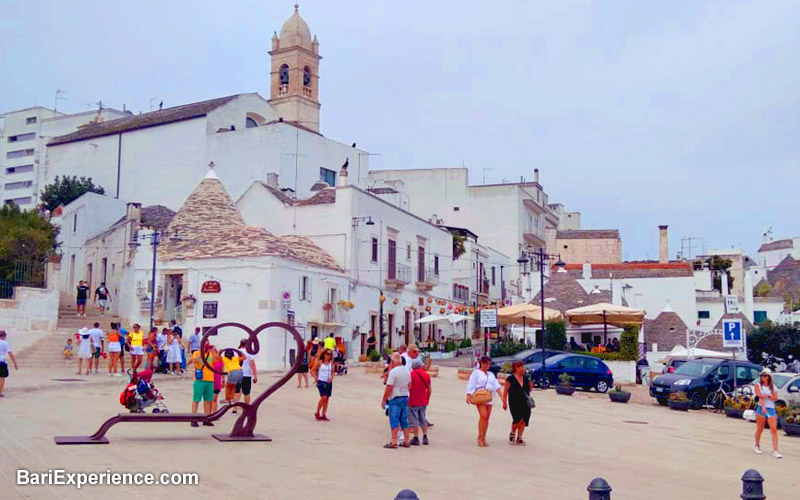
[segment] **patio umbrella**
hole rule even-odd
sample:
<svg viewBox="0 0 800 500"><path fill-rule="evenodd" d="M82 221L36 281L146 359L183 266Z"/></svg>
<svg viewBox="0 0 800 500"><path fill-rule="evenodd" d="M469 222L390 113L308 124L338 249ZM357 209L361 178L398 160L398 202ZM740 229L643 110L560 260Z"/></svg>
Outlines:
<svg viewBox="0 0 800 500"><path fill-rule="evenodd" d="M422 324L433 323L437 322L448 321L448 316L437 315L435 314L431 314L419 319L414 322L416 324Z"/></svg>
<svg viewBox="0 0 800 500"><path fill-rule="evenodd" d="M505 307L498 309L498 323L508 325L523 325L523 338L526 337L526 325L531 324L536 325L541 324L542 310L540 306L529 303L523 303ZM561 312L553 309L544 308L544 317L545 321L557 320L562 318Z"/></svg>
<svg viewBox="0 0 800 500"><path fill-rule="evenodd" d="M604 342L607 343L607 325L611 324L614 326L641 325L646 311L629 307L607 303L599 303L597 304L571 309L564 312L570 323L576 325L603 324L604 328Z"/></svg>

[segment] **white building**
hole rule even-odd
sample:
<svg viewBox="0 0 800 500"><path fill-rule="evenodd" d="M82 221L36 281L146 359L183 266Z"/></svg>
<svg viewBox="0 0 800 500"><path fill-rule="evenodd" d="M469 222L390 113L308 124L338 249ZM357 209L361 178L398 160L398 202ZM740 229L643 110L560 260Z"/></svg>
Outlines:
<svg viewBox="0 0 800 500"><path fill-rule="evenodd" d="M34 208L38 202L40 193L44 186L40 181L40 167L44 161L45 146L50 138L69 133L92 122L126 116L121 111L109 109L72 114L65 114L39 106L23 109L0 114L0 199L4 203L14 203L24 209Z"/></svg>
<svg viewBox="0 0 800 500"><path fill-rule="evenodd" d="M335 186L338 169L348 161L354 174L349 181L364 185L369 167L369 154L355 147L326 138L319 131L319 43L311 36L307 25L296 11L272 40L270 88L270 101L255 93L233 95L103 122L51 140L48 144L46 162L39 182L50 182L57 175L74 175L90 177L109 194L120 199L135 200L145 205L164 204L174 209L189 195L213 162L216 171L233 197L238 197L255 181L265 180L268 173L278 174L283 183L280 187L294 190L290 196L307 197L313 184L320 179Z"/></svg>
<svg viewBox="0 0 800 500"><path fill-rule="evenodd" d="M764 267L768 271L773 269L788 256L790 256L795 259L800 259L800 236L786 238L775 240L773 238L771 228L763 236L762 244L758 250L757 265Z"/></svg>

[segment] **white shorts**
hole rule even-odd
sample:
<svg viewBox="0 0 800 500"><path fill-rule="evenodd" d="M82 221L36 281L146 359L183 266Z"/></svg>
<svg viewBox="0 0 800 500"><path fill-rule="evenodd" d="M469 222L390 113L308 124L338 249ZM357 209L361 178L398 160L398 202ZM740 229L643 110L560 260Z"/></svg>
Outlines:
<svg viewBox="0 0 800 500"><path fill-rule="evenodd" d="M108 308L107 299L99 299L99 303L100 307L104 309Z"/></svg>
<svg viewBox="0 0 800 500"><path fill-rule="evenodd" d="M121 352L121 347L119 343L120 342L109 342L108 345L108 351L111 352Z"/></svg>
<svg viewBox="0 0 800 500"><path fill-rule="evenodd" d="M131 350L130 351L131 355L143 355L143 346L131 346Z"/></svg>

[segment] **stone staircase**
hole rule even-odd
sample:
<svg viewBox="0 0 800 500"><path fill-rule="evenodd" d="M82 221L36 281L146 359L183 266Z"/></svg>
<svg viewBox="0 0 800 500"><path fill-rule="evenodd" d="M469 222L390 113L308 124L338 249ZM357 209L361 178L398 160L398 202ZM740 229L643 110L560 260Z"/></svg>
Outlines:
<svg viewBox="0 0 800 500"><path fill-rule="evenodd" d="M118 317L109 315L101 316L91 304L87 309L87 317L77 317L74 308L60 308L56 331L47 335L21 351L17 356L21 367L30 368L50 368L67 366L74 368L73 363L63 360L62 350L67 338L73 338L73 342L75 355L72 360L77 359L77 345L74 339L74 333L83 327L91 328L95 322L100 323L100 328L106 331L110 330L110 323L119 321ZM105 362L101 360L101 366L105 366Z"/></svg>

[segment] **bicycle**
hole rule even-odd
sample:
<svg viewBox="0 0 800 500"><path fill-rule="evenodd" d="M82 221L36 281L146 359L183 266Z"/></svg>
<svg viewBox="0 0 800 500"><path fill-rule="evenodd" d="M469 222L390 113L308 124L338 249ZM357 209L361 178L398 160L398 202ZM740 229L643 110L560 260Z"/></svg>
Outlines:
<svg viewBox="0 0 800 500"><path fill-rule="evenodd" d="M743 396L752 395L752 390L748 387L742 387L731 393L727 392L723 388L723 382L720 382L720 385L717 390L708 394L705 403L704 408L714 413L718 413L723 411L725 401L729 399L734 399L736 395Z"/></svg>

